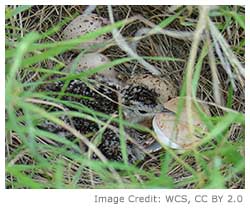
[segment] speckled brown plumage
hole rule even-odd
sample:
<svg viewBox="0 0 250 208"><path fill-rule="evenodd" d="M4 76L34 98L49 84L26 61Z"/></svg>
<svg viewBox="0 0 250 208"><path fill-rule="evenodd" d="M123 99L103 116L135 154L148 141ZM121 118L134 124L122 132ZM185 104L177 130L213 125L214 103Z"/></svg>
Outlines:
<svg viewBox="0 0 250 208"><path fill-rule="evenodd" d="M139 74L141 75L136 75L131 78L127 81L127 85L132 85L143 86L147 88L148 89L153 90L158 94L158 98L160 102L164 103L171 99L176 97L178 93L176 88L172 80L168 79L167 80L162 78L161 77L149 74Z"/></svg>
<svg viewBox="0 0 250 208"><path fill-rule="evenodd" d="M69 82L61 99L77 103L94 110L100 112L110 115L113 114L117 114L118 110L118 91L119 86L111 82L103 81L100 80L91 82L91 86L83 81L77 79ZM126 86L121 90L121 94L124 113L126 119L131 119L132 122L137 122L138 119L142 120L166 109L160 104L158 99L159 95L155 90L146 86L142 85L131 84ZM120 141L119 134L108 128L102 133L102 140L98 146L98 147L105 157L106 157L110 160L122 161L122 156L120 146ZM96 123L83 118L76 117L70 118L65 117L60 117L63 121L67 123L83 134L94 133L98 132L100 126ZM138 149L136 145L126 140L129 162L132 163L139 159L143 159L143 154L141 150ZM54 133L71 138L72 136L67 133L63 128L48 121L47 121L42 125L42 128ZM65 84L63 81L58 81L49 84L42 90L57 92L61 92ZM141 139L144 137L133 131L128 131L130 135L140 144L144 143ZM108 122L102 118L97 118L103 121Z"/></svg>
<svg viewBox="0 0 250 208"><path fill-rule="evenodd" d="M117 101L118 103L117 86L110 83L95 83L92 90L87 84L80 80L73 80L69 82L69 83L65 91L65 94L69 93L73 95L78 95L86 97L86 99L68 95L64 95L62 99L74 102L79 104L79 103L91 109L107 114L112 114L117 113L118 108ZM110 160L121 161L122 157L120 146L120 139L118 134L112 130L107 127L102 136L102 140L98 147L106 158ZM75 117L70 118L70 119L66 116L62 116L59 118L66 123L74 126L74 128L83 134L96 133L100 128L97 123L88 120L83 118ZM42 128L53 133L66 137L70 139L74 138L72 135L60 126L57 125L50 121L46 120L39 126ZM134 163L138 158L138 154L143 155L142 151L139 151L135 145L130 142L127 142L128 158L130 163ZM61 91L65 83L62 81L57 81L43 86L43 90L57 92ZM93 158L97 158L94 153ZM101 120L106 121L102 118L98 118ZM105 98L106 95L109 99Z"/></svg>

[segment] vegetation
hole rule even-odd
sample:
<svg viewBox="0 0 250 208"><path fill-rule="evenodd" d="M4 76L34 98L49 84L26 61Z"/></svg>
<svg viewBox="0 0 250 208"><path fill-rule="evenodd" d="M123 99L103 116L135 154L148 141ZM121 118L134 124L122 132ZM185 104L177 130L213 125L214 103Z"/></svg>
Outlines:
<svg viewBox="0 0 250 208"><path fill-rule="evenodd" d="M84 11L85 6L6 6L6 31L6 89L6 188L13 188L244 188L244 138L245 118L244 114L245 100L244 64L245 58L245 9L241 6L199 7L183 6L176 7L162 6L113 6L114 23L70 41L63 41L60 35L62 30L69 21ZM61 99L65 92L58 93L39 91L39 87L43 84L55 81L48 78L57 74L67 75L63 79L67 82L75 78L86 80L93 74L108 67L113 66L125 76L135 73L147 72L144 66L139 64L135 56L127 56L114 39L106 44L95 46L96 50L101 51L113 60L109 63L79 74L62 72L61 69L78 53L73 50L79 43L92 40L104 33L110 33L113 29L117 29L130 45L136 44L136 49L139 56L157 69L162 74L171 78L179 89L181 95L186 95L203 100L208 105L212 116L207 116L200 111L201 118L208 129L200 146L180 154L168 148L162 150L148 157L143 161L136 164L128 164L126 158L126 142L121 142L124 162L105 161L105 159L93 160L82 150L81 145L87 143L96 152L95 144L90 142L91 136L82 135L73 128L64 123L58 116L66 114L72 116L87 118L100 124L102 128L96 133L101 139L103 130L108 126L111 121L119 123L119 129L122 141L124 141L124 127L142 128L154 136L153 131L139 125L132 125L122 119L121 113L116 117L93 111L85 106ZM61 136L38 128L38 124L43 119L49 120L63 127L74 135L77 139L70 141ZM108 11L106 6L97 6L93 12L108 18ZM174 30L180 38L172 37L166 34L166 30ZM48 107L62 107L60 111L53 112L48 111ZM136 32L143 28L150 28L149 32L142 34ZM65 112L63 107L70 107L75 110ZM182 31L192 35L190 40ZM158 31L156 25L164 29ZM106 117L107 123L100 119Z"/></svg>

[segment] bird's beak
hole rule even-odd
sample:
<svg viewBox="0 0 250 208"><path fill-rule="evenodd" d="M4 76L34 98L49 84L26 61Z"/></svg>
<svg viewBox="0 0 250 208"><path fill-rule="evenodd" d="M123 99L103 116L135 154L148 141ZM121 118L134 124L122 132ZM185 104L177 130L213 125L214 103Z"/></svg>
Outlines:
<svg viewBox="0 0 250 208"><path fill-rule="evenodd" d="M165 108L163 112L165 113L169 113L170 114L175 115L176 113L170 110Z"/></svg>
<svg viewBox="0 0 250 208"><path fill-rule="evenodd" d="M175 116L176 113L163 106L162 105L162 110L158 113L167 113L174 114Z"/></svg>

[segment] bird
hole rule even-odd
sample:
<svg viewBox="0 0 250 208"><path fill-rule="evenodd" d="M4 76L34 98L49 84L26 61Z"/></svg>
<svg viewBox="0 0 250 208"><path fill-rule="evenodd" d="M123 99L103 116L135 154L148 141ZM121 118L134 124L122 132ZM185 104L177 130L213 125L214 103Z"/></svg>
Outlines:
<svg viewBox="0 0 250 208"><path fill-rule="evenodd" d="M133 84L133 85L142 86L146 87L147 89L155 91L158 95L157 95L159 102L164 104L165 103L169 100L174 98L177 97L178 93L177 88L172 80L168 77L166 77L162 78L162 77L151 74L144 74L146 73L142 74L135 75L130 78L126 81L126 85L129 86Z"/></svg>
<svg viewBox="0 0 250 208"><path fill-rule="evenodd" d="M152 118L156 113L163 112L171 112L163 106L159 101L159 94L155 92L155 90L144 87L146 86L131 84L133 85L128 85L124 88L123 88L121 92L122 94L122 104L126 106L124 109L124 113L125 117L127 120L132 122L137 123L144 120Z"/></svg>
<svg viewBox="0 0 250 208"><path fill-rule="evenodd" d="M95 76L94 80L90 78L87 82L80 79L74 79L69 82L61 99L69 101L83 105L89 109L110 115L118 114L119 103L122 107L125 121L126 120L133 123L137 123L147 119L152 119L155 114L162 112L171 112L170 110L166 109L160 101L160 97L159 90L154 89L153 87L142 84L141 81L136 82L136 78L133 76L133 82L128 81L122 86L117 86L117 82L107 81L107 79L102 79L102 77ZM108 127L103 131L102 140L97 147L107 159L115 161L123 161L122 157L119 133ZM63 116L59 119L61 119L68 124L73 125L76 130L85 135L91 133L97 132L101 127L93 121L83 118L76 117L70 118ZM145 155L143 151L135 144L128 140L126 140L128 160L131 164L143 159ZM41 128L65 137L69 138L73 137L66 130L50 121L45 121L40 126ZM65 81L60 80L50 83L43 87L43 90L55 92L61 92L65 84ZM136 140L134 141L140 145L147 143L143 139L145 134L139 131L130 129L130 131L127 131L130 136ZM153 75L151 80L155 81L155 77ZM97 158L95 154L93 154L93 159ZM141 80L141 76L139 76L137 80ZM112 122L112 125L116 126L118 125ZM119 97L121 97L121 104L119 101ZM106 120L102 118L99 118L105 122ZM149 79L149 74L145 77Z"/></svg>

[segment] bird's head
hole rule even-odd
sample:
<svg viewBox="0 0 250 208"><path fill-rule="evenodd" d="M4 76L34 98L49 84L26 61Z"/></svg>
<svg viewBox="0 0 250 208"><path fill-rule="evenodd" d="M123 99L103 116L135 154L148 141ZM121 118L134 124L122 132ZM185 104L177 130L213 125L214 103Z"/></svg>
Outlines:
<svg viewBox="0 0 250 208"><path fill-rule="evenodd" d="M148 119L152 118L156 113L165 112L171 112L162 105L159 101L159 96L155 91L144 86L136 85L130 85L128 86L127 86L121 91L122 95L122 103L124 106L124 114L126 119L133 122L139 122Z"/></svg>

